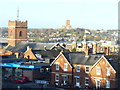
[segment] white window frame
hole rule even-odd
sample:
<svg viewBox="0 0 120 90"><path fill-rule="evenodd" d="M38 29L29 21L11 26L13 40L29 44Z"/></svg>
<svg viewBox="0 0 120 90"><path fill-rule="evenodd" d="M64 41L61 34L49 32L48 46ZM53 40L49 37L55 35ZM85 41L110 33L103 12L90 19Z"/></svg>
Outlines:
<svg viewBox="0 0 120 90"><path fill-rule="evenodd" d="M107 80L106 83L106 88L110 88L110 80Z"/></svg>
<svg viewBox="0 0 120 90"><path fill-rule="evenodd" d="M59 74L55 74L55 81L59 81ZM57 78L58 76L58 80Z"/></svg>
<svg viewBox="0 0 120 90"><path fill-rule="evenodd" d="M89 78L87 77L85 77L85 85L89 85ZM88 83L86 83L87 81L88 79Z"/></svg>
<svg viewBox="0 0 120 90"><path fill-rule="evenodd" d="M110 76L110 68L106 68L106 75L109 76Z"/></svg>
<svg viewBox="0 0 120 90"><path fill-rule="evenodd" d="M88 67L90 71L90 67L88 66L85 67L85 72L85 73L89 73L89 71L86 71L87 69L86 68Z"/></svg>
<svg viewBox="0 0 120 90"><path fill-rule="evenodd" d="M66 63L64 63L64 71L68 71L68 64Z"/></svg>
<svg viewBox="0 0 120 90"><path fill-rule="evenodd" d="M42 68L40 68L40 73L43 73L44 71L44 69Z"/></svg>
<svg viewBox="0 0 120 90"><path fill-rule="evenodd" d="M96 67L96 74L99 75L101 74L101 68L100 67Z"/></svg>
<svg viewBox="0 0 120 90"><path fill-rule="evenodd" d="M56 65L56 70L59 70L60 68L59 64L60 65L58 62L54 65Z"/></svg>
<svg viewBox="0 0 120 90"><path fill-rule="evenodd" d="M77 65L76 68L76 72L80 72L80 65ZM78 67L79 67L79 68L78 69Z"/></svg>

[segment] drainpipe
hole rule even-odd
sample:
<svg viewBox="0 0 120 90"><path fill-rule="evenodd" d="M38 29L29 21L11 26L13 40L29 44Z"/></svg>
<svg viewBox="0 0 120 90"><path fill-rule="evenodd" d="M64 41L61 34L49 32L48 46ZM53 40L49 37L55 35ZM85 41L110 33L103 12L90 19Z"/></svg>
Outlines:
<svg viewBox="0 0 120 90"><path fill-rule="evenodd" d="M73 84L72 88L74 85L74 66L72 69L72 86Z"/></svg>

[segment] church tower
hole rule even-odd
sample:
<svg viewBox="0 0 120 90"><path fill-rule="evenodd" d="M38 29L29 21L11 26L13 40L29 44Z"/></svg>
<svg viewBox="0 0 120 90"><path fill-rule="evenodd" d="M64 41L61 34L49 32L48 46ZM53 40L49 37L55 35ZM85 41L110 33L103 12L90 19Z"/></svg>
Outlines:
<svg viewBox="0 0 120 90"><path fill-rule="evenodd" d="M27 41L27 21L18 21L14 20L16 21L9 21L8 24L8 44L12 46L14 46L20 42L23 41Z"/></svg>
<svg viewBox="0 0 120 90"><path fill-rule="evenodd" d="M19 21L19 10L18 8L17 15L17 20L13 21L10 21L9 19L8 26L8 45L13 46L14 46L20 42L23 41L27 41L27 21Z"/></svg>

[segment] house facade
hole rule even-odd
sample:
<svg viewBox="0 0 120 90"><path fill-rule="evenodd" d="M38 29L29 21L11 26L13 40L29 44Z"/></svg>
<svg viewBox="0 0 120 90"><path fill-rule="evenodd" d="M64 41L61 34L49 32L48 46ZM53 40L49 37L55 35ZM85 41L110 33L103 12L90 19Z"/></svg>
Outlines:
<svg viewBox="0 0 120 90"><path fill-rule="evenodd" d="M64 56L63 54L59 54L55 60L55 61L52 62L52 73L51 71L52 75L51 73L52 80L51 81L54 86L58 86L62 87L67 86L72 86L73 82L72 81L73 77L72 79L73 75L72 77L73 73L72 75L73 72L72 71L73 67L72 67Z"/></svg>
<svg viewBox="0 0 120 90"><path fill-rule="evenodd" d="M116 67L115 68L113 64L117 61L115 60L111 60L110 61L111 57L108 58L107 56L99 55L89 55L87 56L83 53L60 53L56 58L51 64L51 68L52 72L51 77L51 82L53 86L62 87L76 87L83 88L87 87L96 88L116 88L118 83L117 82L117 72L118 74Z"/></svg>

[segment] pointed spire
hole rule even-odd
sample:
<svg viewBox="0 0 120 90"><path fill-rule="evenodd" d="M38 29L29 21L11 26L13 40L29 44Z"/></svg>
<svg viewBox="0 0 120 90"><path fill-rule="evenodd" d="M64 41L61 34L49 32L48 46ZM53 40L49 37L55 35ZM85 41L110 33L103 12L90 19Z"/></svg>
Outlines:
<svg viewBox="0 0 120 90"><path fill-rule="evenodd" d="M17 21L19 21L19 7L17 10Z"/></svg>

